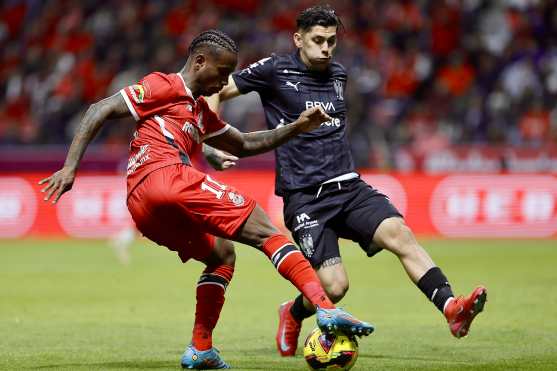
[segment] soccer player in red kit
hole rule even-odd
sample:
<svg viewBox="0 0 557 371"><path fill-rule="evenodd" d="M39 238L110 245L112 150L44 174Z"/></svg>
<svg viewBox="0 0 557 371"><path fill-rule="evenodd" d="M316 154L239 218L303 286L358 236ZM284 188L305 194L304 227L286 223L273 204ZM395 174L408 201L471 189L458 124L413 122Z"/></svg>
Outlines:
<svg viewBox="0 0 557 371"><path fill-rule="evenodd" d="M233 275L235 258L234 248L229 239L244 243L260 249L272 262L281 275L291 282L318 308L317 323L323 331L340 330L352 335L368 335L374 330L372 326L335 307L325 293L316 274L297 248L272 225L264 211L249 197L230 186L221 183L191 166L190 156L205 143L239 157L248 156L271 150L300 133L310 131L331 118L319 107L306 110L293 123L271 130L248 133L242 133L221 120L209 108L203 97L220 91L237 65L237 48L233 40L220 31L210 30L200 34L190 43L188 59L183 69L176 74L150 73L137 84L126 87L116 94L92 105L83 117L71 145L63 168L39 183L46 184L42 191L47 193L44 199L56 203L62 194L71 189L78 166L86 148L107 118L131 116L138 122L130 147L130 155L127 171L127 206L140 232L154 242L176 252L184 263L192 258L207 264L197 284L195 320L192 339L181 359L182 367L199 369L229 368L212 345L212 334L224 302L224 292Z"/></svg>

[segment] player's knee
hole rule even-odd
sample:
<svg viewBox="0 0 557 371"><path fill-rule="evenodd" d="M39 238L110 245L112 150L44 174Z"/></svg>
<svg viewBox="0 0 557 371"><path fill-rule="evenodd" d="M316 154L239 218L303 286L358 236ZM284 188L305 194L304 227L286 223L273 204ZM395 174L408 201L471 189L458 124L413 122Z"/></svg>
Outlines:
<svg viewBox="0 0 557 371"><path fill-rule="evenodd" d="M326 286L325 290L329 298L333 303L337 303L343 299L347 292L349 288L348 281L340 280L332 283Z"/></svg>
<svg viewBox="0 0 557 371"><path fill-rule="evenodd" d="M239 235L240 241L259 248L262 248L266 240L270 237L281 232L272 223L267 215L258 204L242 228Z"/></svg>
<svg viewBox="0 0 557 371"><path fill-rule="evenodd" d="M385 221L385 224L381 226L381 234L379 237L382 247L383 247L399 256L411 253L414 249L414 247L417 243L411 230L401 218L392 218Z"/></svg>
<svg viewBox="0 0 557 371"><path fill-rule="evenodd" d="M221 264L232 266L236 265L235 264L236 256L235 252L234 245L231 241L227 240L221 239L218 244L218 254Z"/></svg>
<svg viewBox="0 0 557 371"><path fill-rule="evenodd" d="M235 265L236 257L234 246L231 242L229 242L230 248L227 248L223 257L223 263L230 266L234 266Z"/></svg>

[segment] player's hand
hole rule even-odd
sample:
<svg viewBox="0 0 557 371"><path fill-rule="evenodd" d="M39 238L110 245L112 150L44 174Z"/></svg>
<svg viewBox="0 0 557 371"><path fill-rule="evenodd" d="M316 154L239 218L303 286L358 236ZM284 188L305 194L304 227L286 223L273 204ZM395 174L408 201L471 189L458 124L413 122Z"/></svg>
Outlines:
<svg viewBox="0 0 557 371"><path fill-rule="evenodd" d="M42 180L37 184L41 185L46 183L46 186L40 191L43 193L47 192L44 198L44 202L50 200L53 195L52 203L55 204L63 194L71 189L73 185L75 177L75 171L71 169L64 167L50 176Z"/></svg>
<svg viewBox="0 0 557 371"><path fill-rule="evenodd" d="M228 153L211 147L210 149L206 148L204 150L204 154L207 161L214 169L220 171L228 169L235 166L239 158Z"/></svg>
<svg viewBox="0 0 557 371"><path fill-rule="evenodd" d="M302 112L297 120L303 132L307 132L317 128L323 123L333 119L319 106L313 107Z"/></svg>

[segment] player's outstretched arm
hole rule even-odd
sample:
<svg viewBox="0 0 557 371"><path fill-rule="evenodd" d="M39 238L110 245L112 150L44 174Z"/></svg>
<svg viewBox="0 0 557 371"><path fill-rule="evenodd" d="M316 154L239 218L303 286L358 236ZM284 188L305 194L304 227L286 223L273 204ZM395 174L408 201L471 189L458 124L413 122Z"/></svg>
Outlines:
<svg viewBox="0 0 557 371"><path fill-rule="evenodd" d="M302 112L297 120L290 124L279 127L271 130L243 133L233 127L226 131L220 135L207 139L206 143L213 147L220 149L239 157L251 156L272 150L292 138L301 133L310 131L320 126L323 122L330 121L331 117L325 113L321 107L313 107Z"/></svg>
<svg viewBox="0 0 557 371"><path fill-rule="evenodd" d="M41 192L48 192L44 198L47 202L53 195L52 204L56 203L63 194L71 189L74 181L76 171L83 155L88 145L108 118L115 118L132 116L121 94L117 93L112 96L104 99L90 106L81 120L70 147L63 167L52 175L40 181L39 184L46 184Z"/></svg>

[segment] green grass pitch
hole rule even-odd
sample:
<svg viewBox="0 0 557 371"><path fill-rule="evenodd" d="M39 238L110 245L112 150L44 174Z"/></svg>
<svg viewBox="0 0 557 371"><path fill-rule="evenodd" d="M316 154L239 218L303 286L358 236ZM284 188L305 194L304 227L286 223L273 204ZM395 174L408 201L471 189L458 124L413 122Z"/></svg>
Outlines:
<svg viewBox="0 0 557 371"><path fill-rule="evenodd" d="M173 253L142 239L133 244L131 265L120 265L105 241L60 241L20 240L0 241L0 369L82 370L179 369L179 358L185 345L189 342L194 310L195 283L203 267L197 261L182 265ZM485 284L489 291L487 307L473 325L469 337L458 340L451 336L442 316L410 282L395 257L384 252L369 260L354 244L344 242L342 252L351 282L351 289L341 304L355 315L376 325L376 333L360 341L360 354L355 370L557 370L557 242L548 240L424 240L423 244L450 279L456 293L469 293L475 284ZM274 340L278 304L294 295L294 289L278 275L263 255L245 246L238 246L235 278L229 288L222 316L214 336L214 342L227 362L239 370L303 370L306 364L301 356L284 359L276 354ZM313 318L306 321L301 334L305 337L315 324Z"/></svg>

